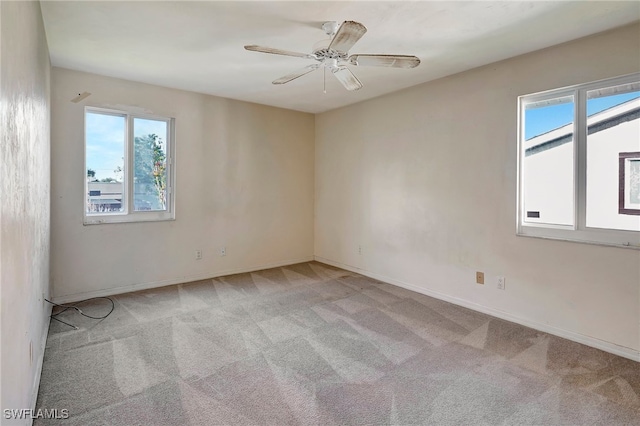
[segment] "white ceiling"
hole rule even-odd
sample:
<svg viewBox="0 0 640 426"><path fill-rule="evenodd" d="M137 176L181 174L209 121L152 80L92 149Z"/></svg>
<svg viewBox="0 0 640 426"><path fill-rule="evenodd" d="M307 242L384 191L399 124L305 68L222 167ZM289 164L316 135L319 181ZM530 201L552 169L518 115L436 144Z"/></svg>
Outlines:
<svg viewBox="0 0 640 426"><path fill-rule="evenodd" d="M41 5L52 63L55 66L302 111L317 113L354 103L493 62L627 24L640 19L640 4L636 1L615 2L603 1L477 1L469 2L447 1L344 1L340 2L322 1L201 1L197 2L175 1L152 2L144 1L43 1ZM315 42L328 38L320 27L323 22L353 20L364 23L368 31L350 53L408 54L418 56L423 63L415 69L350 67L365 86L357 92L346 91L331 75L327 75L327 93L323 94L323 74L320 69L284 85L274 86L270 81L315 62L309 59L263 54L244 50L243 45L252 44L308 53Z"/></svg>

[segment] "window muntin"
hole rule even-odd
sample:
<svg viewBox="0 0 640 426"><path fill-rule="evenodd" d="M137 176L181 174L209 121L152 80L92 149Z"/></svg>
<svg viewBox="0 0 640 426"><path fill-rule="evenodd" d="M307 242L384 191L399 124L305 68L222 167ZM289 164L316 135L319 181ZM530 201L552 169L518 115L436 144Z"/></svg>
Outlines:
<svg viewBox="0 0 640 426"><path fill-rule="evenodd" d="M640 152L640 98L640 73L629 76L519 97L518 221L517 232L521 235L640 248L640 214L622 214L621 206L624 202L623 189L627 191L628 205L633 207L635 169L634 156L625 159L623 164L619 158L620 154ZM573 99L573 121L569 123L562 110ZM625 164L629 173L627 188L620 178L620 169ZM555 217L538 210L536 206L557 210ZM571 216L566 213L571 202L573 206ZM570 150L562 151L570 144L574 145ZM560 136L564 133L564 144ZM555 176L548 180L547 175Z"/></svg>
<svg viewBox="0 0 640 426"><path fill-rule="evenodd" d="M172 129L173 119L149 116L87 107L85 111L85 159L86 171L84 224L165 220L174 219L172 185Z"/></svg>

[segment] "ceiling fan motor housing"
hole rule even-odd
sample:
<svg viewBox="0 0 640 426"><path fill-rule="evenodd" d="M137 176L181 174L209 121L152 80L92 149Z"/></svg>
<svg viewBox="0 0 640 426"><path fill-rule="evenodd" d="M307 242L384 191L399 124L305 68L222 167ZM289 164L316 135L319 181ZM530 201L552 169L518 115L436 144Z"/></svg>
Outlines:
<svg viewBox="0 0 640 426"><path fill-rule="evenodd" d="M332 49L328 49L331 42L331 38L326 40L322 40L314 44L312 49L312 53L320 60L329 59L347 59L348 53Z"/></svg>

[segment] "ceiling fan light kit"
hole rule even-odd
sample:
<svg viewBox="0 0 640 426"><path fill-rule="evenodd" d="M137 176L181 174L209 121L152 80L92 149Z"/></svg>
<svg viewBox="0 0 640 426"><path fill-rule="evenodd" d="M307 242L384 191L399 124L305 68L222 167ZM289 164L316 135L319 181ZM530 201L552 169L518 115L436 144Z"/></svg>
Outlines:
<svg viewBox="0 0 640 426"><path fill-rule="evenodd" d="M246 50L315 60L317 62L273 81L272 83L277 85L284 84L309 73L321 67L326 71L328 69L347 90L353 91L362 88L362 84L346 65L357 66L371 66L401 68L414 68L420 64L420 58L411 55L359 54L349 55L349 51L362 36L366 33L367 29L363 24L353 21L346 21L339 25L334 21L323 22L322 29L330 38L315 43L310 54L289 51L254 45L248 45L244 46Z"/></svg>

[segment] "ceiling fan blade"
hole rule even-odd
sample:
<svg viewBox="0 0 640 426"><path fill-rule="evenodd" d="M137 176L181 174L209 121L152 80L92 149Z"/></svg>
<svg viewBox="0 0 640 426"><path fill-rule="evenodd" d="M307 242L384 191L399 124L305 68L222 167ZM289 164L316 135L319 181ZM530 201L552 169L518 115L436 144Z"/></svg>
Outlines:
<svg viewBox="0 0 640 426"><path fill-rule="evenodd" d="M367 29L363 24L353 21L345 21L339 28L328 48L342 52L348 52L353 45L366 33Z"/></svg>
<svg viewBox="0 0 640 426"><path fill-rule="evenodd" d="M272 54L297 57L304 58L317 59L315 55L303 53L289 51L267 47L260 46L256 45L248 45L244 46L246 50Z"/></svg>
<svg viewBox="0 0 640 426"><path fill-rule="evenodd" d="M334 75L342 84L346 89L352 91L357 90L363 87L362 83L356 77L348 68L342 66L331 69Z"/></svg>
<svg viewBox="0 0 640 426"><path fill-rule="evenodd" d="M273 81L272 83L277 85L284 84L302 76L311 72L318 68L321 64L311 64L311 65L286 75L278 79Z"/></svg>
<svg viewBox="0 0 640 426"><path fill-rule="evenodd" d="M408 68L416 68L421 62L418 57L410 55L386 55L364 54L355 54L348 57L349 64L359 66L376 66L385 67Z"/></svg>

